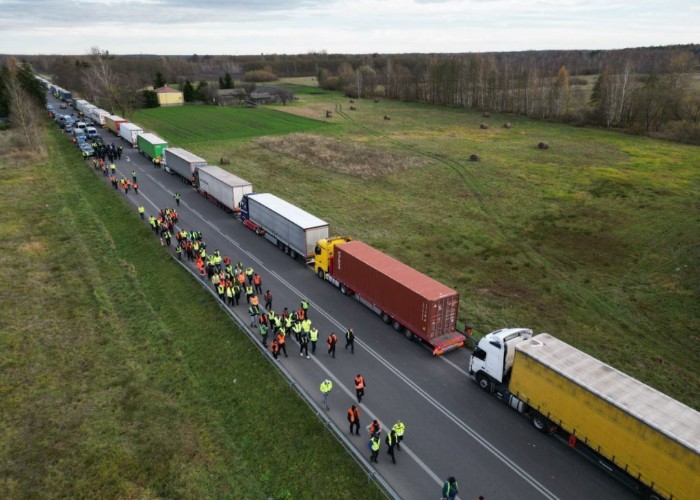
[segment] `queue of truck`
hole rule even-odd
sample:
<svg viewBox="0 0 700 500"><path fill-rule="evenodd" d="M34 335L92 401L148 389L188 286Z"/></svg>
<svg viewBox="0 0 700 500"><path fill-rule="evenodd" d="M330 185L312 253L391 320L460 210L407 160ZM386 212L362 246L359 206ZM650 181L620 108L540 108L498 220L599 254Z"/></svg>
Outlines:
<svg viewBox="0 0 700 500"><path fill-rule="evenodd" d="M468 374L482 389L528 417L537 430L556 436L647 499L700 499L700 413L548 334L533 335L532 329L509 328L493 332L480 339L469 358ZM191 184L203 195L227 211L237 213L244 225L269 241L292 258L302 260L321 278L368 307L396 331L430 346L436 356L464 346L467 337L457 329L459 293L368 245L347 236L330 236L328 223L270 193L255 193L250 183L181 148L173 148L156 136L141 131L135 138L135 145L150 158L162 157L165 170ZM105 127L117 135L125 119L106 115Z"/></svg>

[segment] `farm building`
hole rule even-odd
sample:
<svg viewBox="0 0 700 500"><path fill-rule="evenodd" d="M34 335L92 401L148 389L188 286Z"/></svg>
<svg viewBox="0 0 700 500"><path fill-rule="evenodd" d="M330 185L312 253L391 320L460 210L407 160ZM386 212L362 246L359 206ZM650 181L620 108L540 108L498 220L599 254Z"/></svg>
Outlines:
<svg viewBox="0 0 700 500"><path fill-rule="evenodd" d="M165 85L165 86L155 89L156 95L157 93L158 101L160 106L178 106L184 103L183 93L181 91L177 90Z"/></svg>
<svg viewBox="0 0 700 500"><path fill-rule="evenodd" d="M217 103L220 105L238 104L242 101L246 99L247 95L245 89L241 88L235 88L231 89L217 89Z"/></svg>
<svg viewBox="0 0 700 500"><path fill-rule="evenodd" d="M250 92L250 101L256 104L268 104L274 101L274 96L269 93L265 92Z"/></svg>

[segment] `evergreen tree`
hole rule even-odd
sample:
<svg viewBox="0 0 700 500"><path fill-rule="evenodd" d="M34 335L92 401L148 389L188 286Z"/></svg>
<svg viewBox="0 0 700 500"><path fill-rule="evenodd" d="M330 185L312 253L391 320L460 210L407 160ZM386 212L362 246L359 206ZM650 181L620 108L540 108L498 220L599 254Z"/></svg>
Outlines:
<svg viewBox="0 0 700 500"><path fill-rule="evenodd" d="M143 99L143 108L154 108L159 107L159 104L157 94L155 91L147 90L142 91Z"/></svg>
<svg viewBox="0 0 700 500"><path fill-rule="evenodd" d="M196 100L200 101L204 101L205 99L205 90L208 86L208 82L204 80L203 80L198 83L198 84L197 88L195 92Z"/></svg>
<svg viewBox="0 0 700 500"><path fill-rule="evenodd" d="M192 102L196 100L196 96L194 88L188 79L187 79L184 84L182 89L183 93L183 98L185 102Z"/></svg>
<svg viewBox="0 0 700 500"><path fill-rule="evenodd" d="M220 83L220 88L225 89L233 89L234 87L234 83L232 78L229 72L226 72L222 83Z"/></svg>
<svg viewBox="0 0 700 500"><path fill-rule="evenodd" d="M24 91L34 99L38 105L45 107L47 102L46 96L46 92L37 79L31 67L28 63L24 63L17 69L17 79Z"/></svg>
<svg viewBox="0 0 700 500"><path fill-rule="evenodd" d="M9 116L9 98L8 98L6 85L9 80L10 76L9 69L7 65L3 65L0 69L0 116Z"/></svg>
<svg viewBox="0 0 700 500"><path fill-rule="evenodd" d="M154 86L155 88L159 88L165 86L167 82L164 76L161 72L157 72L155 76L154 82Z"/></svg>

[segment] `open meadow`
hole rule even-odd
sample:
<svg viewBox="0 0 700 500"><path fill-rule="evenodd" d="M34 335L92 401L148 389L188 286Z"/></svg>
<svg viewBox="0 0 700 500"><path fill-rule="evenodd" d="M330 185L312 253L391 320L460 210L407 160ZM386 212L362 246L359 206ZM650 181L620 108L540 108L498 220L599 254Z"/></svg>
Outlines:
<svg viewBox="0 0 700 500"><path fill-rule="evenodd" d="M332 485L333 498L384 498L367 477L285 380L194 279L167 254L133 210L85 163L75 149L54 126L44 132L49 157L35 160L14 152L8 131L0 131L0 267L0 416L0 498L313 498Z"/></svg>
<svg viewBox="0 0 700 500"><path fill-rule="evenodd" d="M222 155L231 158L230 171L252 182L258 192L272 192L329 221L334 233L349 233L460 291L460 316L482 334L503 326L525 326L560 337L694 407L700 408L699 290L700 232L700 150L694 147L612 132L543 122L511 115L484 116L472 111L396 101L357 99L352 103L340 94L293 83L300 101L264 109L234 110L199 106L140 111L134 121L216 164ZM219 117L250 113L251 117L228 123ZM214 120L218 125L210 132L201 132ZM550 149L537 149L540 141L548 142ZM479 155L479 162L468 161L471 154Z"/></svg>

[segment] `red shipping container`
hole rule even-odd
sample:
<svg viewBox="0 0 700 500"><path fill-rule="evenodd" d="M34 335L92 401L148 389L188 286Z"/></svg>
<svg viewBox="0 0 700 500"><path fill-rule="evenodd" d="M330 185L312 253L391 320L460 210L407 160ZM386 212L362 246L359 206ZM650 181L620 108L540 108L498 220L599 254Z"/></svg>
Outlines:
<svg viewBox="0 0 700 500"><path fill-rule="evenodd" d="M353 241L335 246L335 251L332 275L354 292L396 320L410 331L428 341L447 334L453 334L456 330L459 300L459 294L450 288L360 241Z"/></svg>

